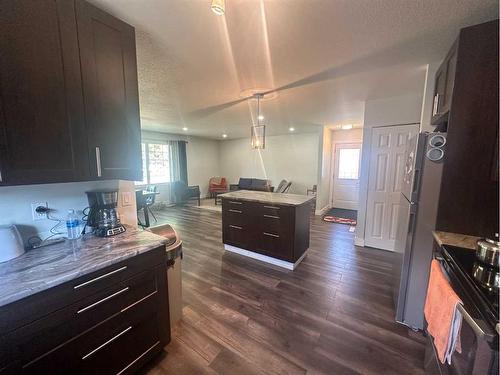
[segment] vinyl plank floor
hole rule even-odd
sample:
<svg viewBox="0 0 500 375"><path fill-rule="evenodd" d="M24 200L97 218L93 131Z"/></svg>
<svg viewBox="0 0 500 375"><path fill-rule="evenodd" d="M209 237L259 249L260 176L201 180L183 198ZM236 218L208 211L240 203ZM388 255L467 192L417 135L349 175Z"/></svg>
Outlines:
<svg viewBox="0 0 500 375"><path fill-rule="evenodd" d="M183 239L183 318L173 329L171 343L164 348L164 352L142 370L143 374L344 374L423 374L424 341L421 336L394 322L390 273L392 253L354 246L354 234L348 231L348 226L323 222L320 217L311 216L311 236L309 254L294 272L224 251L221 230L221 213L187 206L155 212L159 225L167 223L173 226Z"/></svg>

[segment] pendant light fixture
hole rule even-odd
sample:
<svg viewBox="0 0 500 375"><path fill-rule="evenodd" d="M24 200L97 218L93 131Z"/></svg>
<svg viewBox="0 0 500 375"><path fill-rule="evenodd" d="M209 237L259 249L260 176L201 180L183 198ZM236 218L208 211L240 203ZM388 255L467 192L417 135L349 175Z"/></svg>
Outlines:
<svg viewBox="0 0 500 375"><path fill-rule="evenodd" d="M265 125L261 125L260 120L264 118L260 113L260 100L263 96L263 94L255 94L254 96L257 100L257 125L252 125L251 130L251 145L252 149L265 149Z"/></svg>
<svg viewBox="0 0 500 375"><path fill-rule="evenodd" d="M224 15L225 11L225 0L212 0L211 4L211 8L214 13L219 16L220 16Z"/></svg>

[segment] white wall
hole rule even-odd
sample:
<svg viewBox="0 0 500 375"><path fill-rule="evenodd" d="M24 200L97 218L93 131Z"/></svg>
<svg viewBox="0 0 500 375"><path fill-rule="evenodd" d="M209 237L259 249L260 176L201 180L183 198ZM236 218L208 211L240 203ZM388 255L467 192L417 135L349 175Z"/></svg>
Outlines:
<svg viewBox="0 0 500 375"><path fill-rule="evenodd" d="M364 129L363 136L363 146L361 162L360 185L358 219L358 223L356 228L355 245L364 246L367 195L370 164L370 157L371 150L370 146L373 127L384 126L419 123L422 115L422 95L410 95L367 101L365 104Z"/></svg>
<svg viewBox="0 0 500 375"><path fill-rule="evenodd" d="M202 197L207 196L208 192L209 179L212 177L219 176L221 172L219 162L220 161L219 152L221 142L215 140L205 139L197 137L189 137L187 145L187 157L188 179L189 185L199 185L200 187Z"/></svg>
<svg viewBox="0 0 500 375"><path fill-rule="evenodd" d="M102 181L71 183L0 187L0 225L17 224L24 240L31 236L38 235L44 238L48 236L50 228L54 226L55 222L46 219L33 222L31 210L31 203L40 202L47 202L49 207L55 210L51 215L57 218L65 219L68 209L75 209L78 215L82 218L82 210L89 205L85 192L90 190L106 188L115 188L120 189L118 209L122 223L137 226L137 220L133 182L125 181L112 180L108 181ZM122 206L121 193L125 191L130 191L133 199L130 206ZM64 223L58 230L65 232Z"/></svg>
<svg viewBox="0 0 500 375"><path fill-rule="evenodd" d="M306 194L307 189L318 183L318 158L320 146L320 133L316 133L284 135L266 137L266 148L262 150L251 150L249 138L220 141L220 174L228 178L229 183L237 183L240 177L266 178L271 180L272 184L276 187L283 178L293 182L289 193Z"/></svg>
<svg viewBox="0 0 500 375"><path fill-rule="evenodd" d="M319 162L318 169L318 185L316 207L316 215L323 215L330 207L329 196L330 198L331 180L332 143L332 131L324 126L322 133L320 142L321 146L318 157Z"/></svg>
<svg viewBox="0 0 500 375"><path fill-rule="evenodd" d="M186 150L187 158L188 180L189 185L199 185L202 197L207 196L208 192L208 182L210 177L219 176L220 172L219 165L219 141L203 138L185 135L180 135L156 132L142 131L142 140L150 142L163 142L175 140L182 140L187 142ZM157 201L169 201L168 188L166 184L156 184L160 193L157 197Z"/></svg>

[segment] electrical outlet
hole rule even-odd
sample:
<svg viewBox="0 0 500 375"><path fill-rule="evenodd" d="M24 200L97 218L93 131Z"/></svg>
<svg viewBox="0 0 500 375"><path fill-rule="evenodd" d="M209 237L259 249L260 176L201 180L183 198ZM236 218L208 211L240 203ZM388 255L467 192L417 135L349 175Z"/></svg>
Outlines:
<svg viewBox="0 0 500 375"><path fill-rule="evenodd" d="M49 207L48 206L47 202L33 202L35 203L31 203L31 207L33 219L35 221L47 219L47 214L45 213L40 213L36 212L36 208L40 206L47 207Z"/></svg>

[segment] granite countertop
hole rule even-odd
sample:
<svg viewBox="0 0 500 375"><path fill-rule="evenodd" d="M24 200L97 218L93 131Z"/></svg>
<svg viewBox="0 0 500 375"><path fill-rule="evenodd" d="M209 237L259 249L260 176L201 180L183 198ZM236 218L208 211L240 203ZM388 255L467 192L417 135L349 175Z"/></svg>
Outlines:
<svg viewBox="0 0 500 375"><path fill-rule="evenodd" d="M269 192L241 190L230 192L218 196L224 199L229 199L251 201L262 203L267 203L284 205L297 206L308 202L313 200L315 196L300 195L294 194L273 193Z"/></svg>
<svg viewBox="0 0 500 375"><path fill-rule="evenodd" d="M480 237L473 236L462 234L438 231L433 231L433 235L435 240L440 246L444 245L448 245L475 250L477 245L476 244Z"/></svg>
<svg viewBox="0 0 500 375"><path fill-rule="evenodd" d="M0 263L0 307L37 293L119 262L131 257L150 251L166 243L167 238L146 231L126 226L128 231L114 237L100 238L88 233L78 240L67 241L60 243L28 251L21 256L6 262Z"/></svg>

